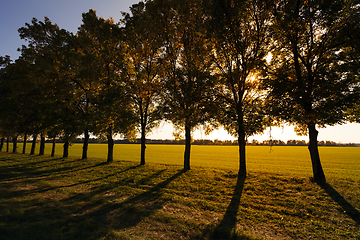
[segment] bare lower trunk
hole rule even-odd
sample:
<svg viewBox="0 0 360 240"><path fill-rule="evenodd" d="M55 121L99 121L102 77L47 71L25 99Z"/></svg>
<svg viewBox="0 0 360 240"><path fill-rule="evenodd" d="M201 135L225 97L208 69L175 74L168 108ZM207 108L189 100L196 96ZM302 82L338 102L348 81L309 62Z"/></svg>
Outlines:
<svg viewBox="0 0 360 240"><path fill-rule="evenodd" d="M114 143L112 135L112 131L110 130L107 137L108 143L108 154L107 161L108 163L113 162L113 151Z"/></svg>
<svg viewBox="0 0 360 240"><path fill-rule="evenodd" d="M6 141L7 145L6 152L9 152L9 137L7 137L7 143Z"/></svg>
<svg viewBox="0 0 360 240"><path fill-rule="evenodd" d="M41 135L40 146L39 155L43 156L41 155L44 155L45 147L45 137L42 132Z"/></svg>
<svg viewBox="0 0 360 240"><path fill-rule="evenodd" d="M1 139L0 147L0 151L2 151L5 139L3 136Z"/></svg>
<svg viewBox="0 0 360 240"><path fill-rule="evenodd" d="M244 125L244 120L242 106L243 105L239 104L237 109L238 119L238 134L239 154L239 177L246 177L246 137Z"/></svg>
<svg viewBox="0 0 360 240"><path fill-rule="evenodd" d="M56 138L54 137L52 142L52 146L51 157L54 157L55 153L56 142Z"/></svg>
<svg viewBox="0 0 360 240"><path fill-rule="evenodd" d="M24 135L23 146L22 154L25 154L26 152L27 137L27 136L26 132Z"/></svg>
<svg viewBox="0 0 360 240"><path fill-rule="evenodd" d="M191 129L190 127L186 125L185 128L185 145L184 162L184 170L190 170L190 160L191 142Z"/></svg>
<svg viewBox="0 0 360 240"><path fill-rule="evenodd" d="M32 146L31 147L30 155L34 155L35 154L35 150L36 144L37 134L33 134Z"/></svg>
<svg viewBox="0 0 360 240"><path fill-rule="evenodd" d="M246 177L246 145L245 132L243 126L240 126L238 131L238 135L239 153L239 176L242 177Z"/></svg>
<svg viewBox="0 0 360 240"><path fill-rule="evenodd" d="M13 137L12 141L13 143L13 148L12 153L17 153L17 136Z"/></svg>
<svg viewBox="0 0 360 240"><path fill-rule="evenodd" d="M320 160L318 149L317 136L318 138L318 132L315 127L315 123L310 123L308 124L309 136L309 144L308 148L309 150L312 163L314 181L318 183L324 183L327 181L326 180L322 167Z"/></svg>
<svg viewBox="0 0 360 240"><path fill-rule="evenodd" d="M141 129L141 160L140 165L145 165L145 157L146 143L145 130L146 132L145 125L146 124L142 124Z"/></svg>
<svg viewBox="0 0 360 240"><path fill-rule="evenodd" d="M63 158L67 158L69 154L69 143L70 142L66 141L63 146Z"/></svg>
<svg viewBox="0 0 360 240"><path fill-rule="evenodd" d="M87 159L88 144L89 142L89 130L86 129L84 132L84 141L83 146L82 159Z"/></svg>

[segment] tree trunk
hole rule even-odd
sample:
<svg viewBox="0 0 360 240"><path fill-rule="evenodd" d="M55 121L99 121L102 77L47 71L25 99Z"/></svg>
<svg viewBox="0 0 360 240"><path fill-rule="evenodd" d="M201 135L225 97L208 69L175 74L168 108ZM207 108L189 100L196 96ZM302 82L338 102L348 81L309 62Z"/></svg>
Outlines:
<svg viewBox="0 0 360 240"><path fill-rule="evenodd" d="M69 154L69 143L70 142L66 141L63 146L63 158L67 158Z"/></svg>
<svg viewBox="0 0 360 240"><path fill-rule="evenodd" d="M109 163L113 162L113 151L114 143L112 135L112 131L110 128L108 135L107 134L108 146L108 153L107 162Z"/></svg>
<svg viewBox="0 0 360 240"><path fill-rule="evenodd" d="M242 123L239 127L238 134L239 153L239 176L242 177L246 177L246 146L245 131L243 126Z"/></svg>
<svg viewBox="0 0 360 240"><path fill-rule="evenodd" d="M51 157L54 157L55 153L56 142L56 138L54 137L52 142L52 146Z"/></svg>
<svg viewBox="0 0 360 240"><path fill-rule="evenodd" d="M89 142L89 131L87 128L84 132L84 141L83 146L82 159L87 159L88 144Z"/></svg>
<svg viewBox="0 0 360 240"><path fill-rule="evenodd" d="M190 170L190 160L191 142L191 130L190 126L186 125L185 128L185 145L184 162L184 170Z"/></svg>
<svg viewBox="0 0 360 240"><path fill-rule="evenodd" d="M40 145L39 156L40 156L44 155L45 147L45 138L43 134L44 133L41 133L40 137L41 135Z"/></svg>
<svg viewBox="0 0 360 240"><path fill-rule="evenodd" d="M12 141L13 143L13 148L12 153L17 153L17 136L13 137Z"/></svg>
<svg viewBox="0 0 360 240"><path fill-rule="evenodd" d="M239 154L239 173L238 171L239 177L244 177L245 179L247 171L246 170L246 137L244 125L243 110L242 104L239 104L237 109L238 119L238 134Z"/></svg>
<svg viewBox="0 0 360 240"><path fill-rule="evenodd" d="M145 124L141 124L141 160L140 165L145 165L145 157L146 143L146 139L145 135L146 133Z"/></svg>
<svg viewBox="0 0 360 240"><path fill-rule="evenodd" d="M7 147L6 152L9 152L9 137L7 137Z"/></svg>
<svg viewBox="0 0 360 240"><path fill-rule="evenodd" d="M318 183L325 183L326 181L325 177L320 160L318 149L317 136L318 138L318 132L315 127L315 123L310 122L308 125L309 135L309 144L308 148L309 150L312 163L314 181Z"/></svg>
<svg viewBox="0 0 360 240"><path fill-rule="evenodd" d="M30 155L34 155L35 154L35 150L36 144L37 134L33 134L33 139L31 148Z"/></svg>
<svg viewBox="0 0 360 240"><path fill-rule="evenodd" d="M24 136L23 147L22 154L25 154L26 152L27 137L27 135L25 132Z"/></svg>
<svg viewBox="0 0 360 240"><path fill-rule="evenodd" d="M1 152L4 144L5 139L3 136L1 139L0 148L0 150Z"/></svg>

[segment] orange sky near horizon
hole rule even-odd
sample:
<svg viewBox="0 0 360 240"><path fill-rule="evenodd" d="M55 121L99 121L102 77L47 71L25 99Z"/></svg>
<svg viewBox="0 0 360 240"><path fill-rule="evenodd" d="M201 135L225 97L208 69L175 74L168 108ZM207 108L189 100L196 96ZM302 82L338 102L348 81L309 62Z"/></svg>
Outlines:
<svg viewBox="0 0 360 240"><path fill-rule="evenodd" d="M352 123L347 124L334 126L330 126L326 128L322 128L318 129L319 133L318 137L318 141L324 141L328 140L340 143L360 143L360 124ZM271 133L272 139L277 140L281 140L285 142L288 140L303 140L308 141L308 136L297 136L295 132L293 126L286 125L283 127L271 127ZM204 131L200 130L196 130L193 134L193 139L228 140L236 140L236 138L228 134L223 128L218 128L220 129L214 131L207 136L205 135ZM172 125L169 123L163 123L156 129L154 129L152 133L147 136L148 139L175 139L172 135ZM261 134L255 135L248 138L250 142L254 139L259 141L270 140L270 129L268 128Z"/></svg>

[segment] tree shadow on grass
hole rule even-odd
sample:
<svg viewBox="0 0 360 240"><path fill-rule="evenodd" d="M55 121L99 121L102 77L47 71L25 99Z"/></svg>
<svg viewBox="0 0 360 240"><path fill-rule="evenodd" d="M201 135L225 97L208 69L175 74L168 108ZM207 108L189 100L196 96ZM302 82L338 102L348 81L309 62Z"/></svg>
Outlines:
<svg viewBox="0 0 360 240"><path fill-rule="evenodd" d="M87 184L92 182L104 180L106 179L137 168L141 165L135 165L137 166L132 166L125 169L121 171L106 175L105 176L84 181L80 181L72 184L56 186L39 188L35 189L20 190L8 192L6 194L7 197L10 198L21 196L24 196L30 194L44 193L50 191L59 189L63 189L71 187L75 187L83 184ZM44 174L40 175L42 177L50 176L55 173L62 174L66 172L73 172L82 170L87 169L94 168L100 166L108 164L106 163L100 163L98 164L89 166L78 169L69 169L68 167L54 170L48 171ZM30 181L26 180L21 181L24 183L28 183ZM3 189L4 192L8 191L5 189ZM38 181L37 178L36 180L32 180L34 181Z"/></svg>
<svg viewBox="0 0 360 240"><path fill-rule="evenodd" d="M350 217L359 225L360 225L360 215L359 211L355 208L342 196L329 184L327 183L323 183L325 184L319 184L320 187L336 202L343 208L344 212L345 213Z"/></svg>
<svg viewBox="0 0 360 240"><path fill-rule="evenodd" d="M51 171L51 170L40 170L42 171L37 171L37 169L42 167L36 166L37 162L32 164L25 164L23 165L19 164L11 166L0 166L0 181L10 181L17 180L28 177L35 177L45 172L46 173L51 174ZM53 171L58 171L62 173L63 169L55 169L57 170L52 170Z"/></svg>
<svg viewBox="0 0 360 240"><path fill-rule="evenodd" d="M49 157L44 160L28 162L26 163L17 163L12 165L10 164L4 166L0 166L0 181L9 181L18 180L31 177L31 178L38 177L44 177L56 174L57 173L62 174L66 171L74 171L75 166L71 166L59 168L53 168L54 165L65 159L61 158L51 158ZM79 158L78 160L67 161L63 163L69 164L70 163L77 162L81 163ZM31 158L36 159L37 156L34 156ZM50 163L47 165L41 165L45 163ZM49 167L54 169L45 169Z"/></svg>
<svg viewBox="0 0 360 240"><path fill-rule="evenodd" d="M50 163L61 159L63 158L58 157L42 156L36 155L32 155L31 158L37 161L23 162L20 161L24 158L25 159L29 158L29 155L24 155L16 153L15 154L11 153L8 153L9 155L14 156L14 155L17 156L18 160L12 164L7 164L7 166L12 167L25 167L29 166L30 167L34 166L38 166L44 163L49 163L49 167L50 165ZM0 161L9 161L9 160L13 161L14 159L14 157L10 157L6 156L0 158ZM37 160L37 159L41 159L42 160Z"/></svg>
<svg viewBox="0 0 360 240"><path fill-rule="evenodd" d="M122 178L117 181L110 181L100 185L87 188L78 193L72 194L58 201L53 194L62 194L62 191L49 191L57 188L47 188L40 191L37 189L32 190L31 197L26 200L6 202L0 203L0 207L5 207L4 211L0 210L0 239L98 239L103 237L111 232L129 228L138 225L141 221L155 213L155 211L162 208L167 201L162 197L166 191L166 187L174 180L184 173L184 171L178 171L161 182L156 184L152 183L154 179L158 179L166 170L159 170L134 182L130 174L128 178ZM121 187L132 189L140 193L133 196L122 195L122 191L118 192L113 189ZM107 177L116 176L114 174L95 179L91 181L100 181ZM120 171L123 173L140 166L133 166ZM84 184L88 186L89 181L83 181L75 184ZM58 188L66 188L76 185L65 185Z"/></svg>
<svg viewBox="0 0 360 240"><path fill-rule="evenodd" d="M92 218L97 222L102 222L114 229L120 230L135 226L140 223L143 219L147 218L157 210L162 208L165 202L161 197L164 193L164 189L174 180L186 172L181 170L169 178L163 181L152 187L148 190L142 193L129 198L122 202L118 203L111 203L105 204L93 211L90 210L88 214L83 215L79 218L86 219ZM140 184L144 183L149 180L156 178L164 172L164 169L138 181ZM111 219L110 223L108 221Z"/></svg>
<svg viewBox="0 0 360 240"><path fill-rule="evenodd" d="M233 195L231 200L229 206L228 206L223 218L219 224L216 227L212 233L210 237L210 239L214 240L231 239L247 239L249 238L244 235L239 235L236 231L237 217L240 204L240 202L243 190L245 181L245 177L243 176L238 176L237 181Z"/></svg>
<svg viewBox="0 0 360 240"><path fill-rule="evenodd" d="M123 170L110 174L97 178L81 181L71 184L45 188L39 189L35 192L39 192L39 193L57 189L72 187L78 186L83 184L87 184L93 182L104 180L111 177L116 176L122 173L124 173L128 171L133 170L141 166L139 165L135 165L137 166L131 166ZM100 163L98 164L70 171L68 172L73 172L82 170L86 170L100 166L105 165L107 165L107 163Z"/></svg>

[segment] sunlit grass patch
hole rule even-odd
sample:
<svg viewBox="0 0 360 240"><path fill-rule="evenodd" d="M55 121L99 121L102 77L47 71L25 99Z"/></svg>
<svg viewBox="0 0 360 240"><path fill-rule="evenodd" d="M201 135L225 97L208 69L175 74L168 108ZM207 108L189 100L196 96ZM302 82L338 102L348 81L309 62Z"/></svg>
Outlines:
<svg viewBox="0 0 360 240"><path fill-rule="evenodd" d="M72 157L68 159L12 154L0 153L0 235L2 239L219 239L219 236L228 239L274 239L281 238L302 239L306 238L329 239L359 239L360 180L336 178L328 178L328 185L320 186L312 182L305 176L250 171L245 181L237 180L237 170L218 168L196 167L186 172L182 171L182 166L156 163L150 162L142 167L135 161L116 161L110 164L99 158L84 160Z"/></svg>
<svg viewBox="0 0 360 240"><path fill-rule="evenodd" d="M312 169L310 157L307 147L301 146L246 146L247 166L248 170L255 172L267 172L279 174L287 174L297 176L312 177ZM321 160L326 177L360 180L360 148L354 147L319 147L320 155ZM191 151L191 166L235 170L239 169L238 150L238 146L211 146L193 145ZM160 145L148 144L146 150L146 162L172 165L183 166L184 145ZM115 161L128 161L138 163L140 162L140 144L114 144L114 157ZM107 154L107 144L89 144L88 156L91 158L106 158ZM82 151L82 144L73 144L70 148L70 156L81 157ZM56 153L58 157L62 155L62 144L57 144ZM46 144L45 153L50 154L51 148L51 144ZM30 144L28 144L28 153L30 150ZM21 143L18 148L21 149Z"/></svg>

